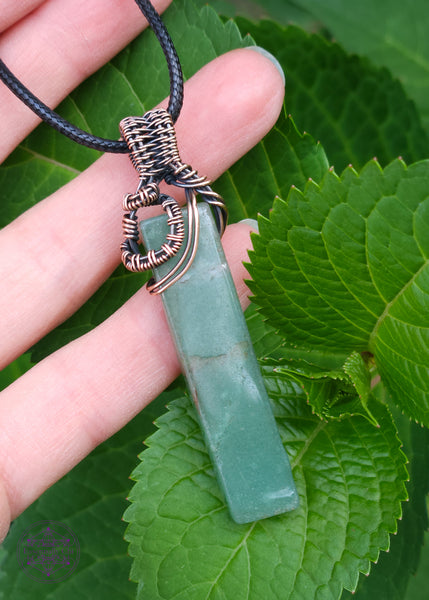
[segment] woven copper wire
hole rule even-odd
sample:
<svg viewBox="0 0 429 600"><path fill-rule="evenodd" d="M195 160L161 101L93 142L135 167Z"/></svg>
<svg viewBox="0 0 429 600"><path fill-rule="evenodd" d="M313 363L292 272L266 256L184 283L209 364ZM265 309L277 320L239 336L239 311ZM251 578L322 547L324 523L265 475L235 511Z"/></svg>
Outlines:
<svg viewBox="0 0 429 600"><path fill-rule="evenodd" d="M179 154L173 121L169 113L163 109L155 109L140 117L127 117L120 122L120 132L128 146L130 158L140 177L140 182L135 194L127 194L123 201L123 210L126 211L123 220L123 228L124 240L121 246L123 264L132 271L142 271L152 269L162 264L175 255L181 247L185 238L184 226L182 213L176 201L170 197L160 195L158 184L164 179L166 183L185 189L189 208L193 216L189 224L192 229L188 234L193 242L187 242L188 250L180 261L180 270L176 267L171 272L175 274L171 281L175 282L189 267L195 255L198 238L198 216L194 216L196 212L195 195L199 194L203 200L212 206L220 236L225 230L227 219L227 209L221 196L212 190L210 181L182 162ZM155 251L151 250L145 255L141 254L138 247L139 234L136 211L140 208L161 203L168 216L169 234L159 250ZM161 286L152 286L154 293L160 293L172 283L165 283ZM169 273L163 280L169 280Z"/></svg>
<svg viewBox="0 0 429 600"><path fill-rule="evenodd" d="M146 180L154 179L160 181L164 178L163 174L168 172L172 164L181 164L173 122L168 112L163 109L155 109L140 117L126 117L119 124L120 131L130 150L130 158L141 179Z"/></svg>

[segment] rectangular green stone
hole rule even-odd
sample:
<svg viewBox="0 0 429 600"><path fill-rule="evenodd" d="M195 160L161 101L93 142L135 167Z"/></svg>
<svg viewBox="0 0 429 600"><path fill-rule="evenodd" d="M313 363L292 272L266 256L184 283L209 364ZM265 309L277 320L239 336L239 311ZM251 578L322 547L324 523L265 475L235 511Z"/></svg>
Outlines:
<svg viewBox="0 0 429 600"><path fill-rule="evenodd" d="M209 205L199 204L200 230L198 251L190 269L171 287L162 293L163 303L185 376L198 411L207 446L232 517L238 523L247 523L291 510L298 506L298 498L287 455L283 447L229 268L227 263ZM145 249L158 249L167 235L166 217L162 216L140 222ZM156 269L154 274L156 281L164 276L179 259L175 257Z"/></svg>

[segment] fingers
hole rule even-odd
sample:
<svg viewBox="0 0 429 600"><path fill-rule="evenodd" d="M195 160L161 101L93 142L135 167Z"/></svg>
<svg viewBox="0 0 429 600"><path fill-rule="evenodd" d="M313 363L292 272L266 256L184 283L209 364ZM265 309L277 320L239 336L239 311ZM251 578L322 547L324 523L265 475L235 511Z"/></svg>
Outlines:
<svg viewBox="0 0 429 600"><path fill-rule="evenodd" d="M121 204L124 193L135 191L137 177L127 156L105 155L77 178L43 202L33 207L0 233L0 276L5 291L0 297L0 314L8 314L8 320L0 327L0 354L4 364L20 354L72 313L91 295L118 264L121 238ZM216 59L187 82L184 107L177 124L178 141L182 159L213 180L260 140L274 124L281 109L284 90L282 79L273 64L260 54L250 50L237 50ZM14 248L13 264L9 264L10 248Z"/></svg>
<svg viewBox="0 0 429 600"><path fill-rule="evenodd" d="M12 516L16 516L48 487L75 465L98 444L118 430L173 381L179 372L179 366L159 296L150 296L145 287L129 300L126 304L99 327L58 351L37 365L3 392L0 413L3 434L0 438L0 465ZM238 224L228 227L223 239L223 244L243 305L247 304L247 291L243 282L245 270L241 262L247 258L246 250L250 245L248 225Z"/></svg>
<svg viewBox="0 0 429 600"><path fill-rule="evenodd" d="M3 33L0 39L0 56L16 76L37 96L48 106L54 107L83 80L114 56L148 24L133 0L48 0L44 2L33 2L38 8ZM0 163L13 149L38 123L39 119L1 83L0 91ZM156 8L162 12L172 0L158 0L153 2ZM18 7L12 14L19 16Z"/></svg>
<svg viewBox="0 0 429 600"><path fill-rule="evenodd" d="M0 14L0 33L4 31L13 24L21 19L28 14L38 6L44 2L44 0L23 0L19 1L13 0L8 2L3 2Z"/></svg>

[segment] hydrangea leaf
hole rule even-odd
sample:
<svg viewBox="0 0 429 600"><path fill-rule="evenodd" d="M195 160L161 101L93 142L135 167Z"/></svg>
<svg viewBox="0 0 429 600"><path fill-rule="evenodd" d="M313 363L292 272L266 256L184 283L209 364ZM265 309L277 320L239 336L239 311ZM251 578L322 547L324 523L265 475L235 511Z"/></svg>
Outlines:
<svg viewBox="0 0 429 600"><path fill-rule="evenodd" d="M413 0L405 10L402 0L385 0L381 2L374 2L367 0L356 2L349 0L298 0L297 5L309 11L327 27L338 42L351 52L355 52L369 57L374 63L388 67L401 81L411 98L413 98L424 117L426 127L429 131L429 112L427 100L429 92L429 40L427 34L427 4L425 0Z"/></svg>
<svg viewBox="0 0 429 600"><path fill-rule="evenodd" d="M292 189L286 202L278 198L269 219L260 218L260 235L253 235L254 247L249 270L254 280L250 284L263 314L271 325L280 331L290 345L309 349L322 348L343 355L343 363L352 352L369 352L373 355L379 372L394 400L409 416L429 425L429 377L427 367L429 360L429 320L427 308L429 301L429 281L427 229L429 218L429 161L423 161L407 167L402 161L396 160L383 170L376 161L370 161L360 174L348 167L339 178L334 172L329 172L320 186L310 181L303 192Z"/></svg>
<svg viewBox="0 0 429 600"><path fill-rule="evenodd" d="M322 349L310 349L289 346L284 339L274 328L270 326L255 305L251 303L245 314L248 328L257 357L262 361L274 360L281 361L289 367L293 367L295 373L311 378L328 372L332 374L336 373L344 377L343 368L343 356L334 352L328 352Z"/></svg>
<svg viewBox="0 0 429 600"><path fill-rule="evenodd" d="M321 421L308 407L301 389L266 367L265 380L284 445L290 457L300 498L300 507L293 512L245 525L237 525L231 520L217 484L201 433L195 409L188 398L177 399L170 405L168 413L157 421L158 431L147 441L149 448L141 456L142 461L131 477L136 481L130 496L131 504L124 516L129 525L126 532L130 554L134 559L131 578L138 583L138 599L191 600L222 598L278 600L338 600L343 588L355 590L359 572L369 572L371 561L377 560L380 550L389 547L389 532L396 531L396 520L401 514L400 502L406 497L404 481L407 477L405 461L389 411L380 403L374 403L374 413L380 425L378 429L361 417L346 418L341 421Z"/></svg>
<svg viewBox="0 0 429 600"><path fill-rule="evenodd" d="M426 529L424 537L424 546L421 553L418 569L414 577L409 580L404 600L426 600L429 583L429 531ZM404 555L406 551L404 548Z"/></svg>
<svg viewBox="0 0 429 600"><path fill-rule="evenodd" d="M330 166L323 147L318 143L307 133L303 134L299 132L292 118L283 111L276 124L260 143L227 171L216 183L216 188L227 201L230 220L234 222L248 217L254 218L260 213L267 213L271 207L273 199L276 195L283 195L287 194L291 185L303 186L310 177L319 183Z"/></svg>
<svg viewBox="0 0 429 600"><path fill-rule="evenodd" d="M245 312L246 322L255 352L257 357L267 357L281 346L283 341L281 337L277 335L274 329L269 326L258 311L255 305L251 303Z"/></svg>
<svg viewBox="0 0 429 600"><path fill-rule="evenodd" d="M427 551L428 537L424 548L424 532L428 526L428 522L426 502L429 489L429 431L413 423L396 409L393 413L395 423L398 429L405 453L409 461L410 480L407 484L410 501L403 504L403 515L398 524L398 533L391 537L389 552L381 554L378 563L373 566L369 577L361 576L356 593L352 595L345 591L341 600L388 600L424 600L427 596L429 555Z"/></svg>
<svg viewBox="0 0 429 600"><path fill-rule="evenodd" d="M358 395L361 399L363 403L367 403L371 388L371 374L367 364L361 354L353 351L347 359L343 367L344 372L349 376L355 388Z"/></svg>
<svg viewBox="0 0 429 600"><path fill-rule="evenodd" d="M327 419L358 415L368 419L374 425L379 425L368 406L371 388L371 375L369 367L360 354L353 352L339 369L323 370L319 365L315 365L306 361L305 356L297 359L293 357L285 358L279 361L265 361L266 365L270 364L276 373L280 373L297 382L303 389L307 397L307 401L317 415ZM282 351L284 357L287 351Z"/></svg>
<svg viewBox="0 0 429 600"><path fill-rule="evenodd" d="M406 95L399 81L393 78L388 69L376 67L363 57L348 55L342 47L316 34L309 34L297 27L282 27L270 21L255 23L246 20L236 19L242 32L251 34L256 43L271 52L280 62L286 75L286 106L301 131L308 131L323 145L331 163L339 172L351 162L357 170L375 155L383 166L400 156L410 163L427 157L429 140L414 104ZM330 2L317 2L321 11ZM343 10L343 15L356 12L354 7L347 12ZM384 29L380 26L379 31L383 34Z"/></svg>
<svg viewBox="0 0 429 600"><path fill-rule="evenodd" d="M311 13L300 7L292 0L249 0L242 2L235 0L211 0L210 4L217 12L225 17L233 17L240 15L251 19L258 20L262 18L269 18L279 23L286 24L293 22L300 25L305 29L314 27L315 19ZM194 0L195 3L202 6L206 4L206 0Z"/></svg>

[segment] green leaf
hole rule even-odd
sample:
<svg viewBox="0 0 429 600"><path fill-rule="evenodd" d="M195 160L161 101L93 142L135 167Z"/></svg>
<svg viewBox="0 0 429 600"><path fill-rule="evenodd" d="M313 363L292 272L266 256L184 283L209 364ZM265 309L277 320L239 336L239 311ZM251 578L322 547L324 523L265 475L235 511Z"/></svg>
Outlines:
<svg viewBox="0 0 429 600"><path fill-rule="evenodd" d="M429 532L426 531L424 539L424 548L423 548L418 570L415 577L410 579L404 600L427 600L427 592L429 584Z"/></svg>
<svg viewBox="0 0 429 600"><path fill-rule="evenodd" d="M266 383L282 438L291 460L300 498L300 508L283 515L245 525L237 525L230 518L215 479L202 437L195 410L189 399L184 397L173 402L168 413L158 420L159 431L148 440L149 449L141 455L142 462L132 475L136 483L130 495L131 505L123 516L130 524L125 534L134 560L131 576L139 585L137 598L188 600L222 598L278 600L338 600L343 587L353 591L357 583L359 571L367 572L381 549L388 549L388 532L396 531L396 519L401 515L400 502L405 496L406 468L391 416L383 405L375 403L374 412L381 426L377 429L360 417L328 422L321 421L311 413L300 390L266 368Z"/></svg>
<svg viewBox="0 0 429 600"><path fill-rule="evenodd" d="M347 359L343 367L344 372L349 376L357 392L363 403L367 401L370 393L371 383L371 374L369 369L362 356L358 352L353 352Z"/></svg>
<svg viewBox="0 0 429 600"><path fill-rule="evenodd" d="M292 185L303 186L309 177L317 181L321 181L329 166L324 150L309 134L301 134L297 129L292 119L283 112L280 116L278 122L260 143L233 166L227 172L216 184L216 189L227 200L230 221L234 222L249 217L254 218L259 213L267 213L271 207L274 196L287 194Z"/></svg>
<svg viewBox="0 0 429 600"><path fill-rule="evenodd" d="M282 345L283 341L281 337L277 335L274 329L269 326L258 311L255 305L251 303L245 312L246 322L256 356L262 358L268 356Z"/></svg>
<svg viewBox="0 0 429 600"><path fill-rule="evenodd" d="M301 131L308 131L321 142L332 164L338 172L351 163L356 168L360 168L375 155L383 166L401 155L406 162L412 162L428 157L429 138L424 130L414 104L408 99L400 83L385 69L375 67L366 59L349 55L337 44L331 43L318 35L310 35L296 27L283 28L270 21L255 24L238 18L238 23L243 33L249 32L258 44L272 53L280 62L286 74L286 106ZM330 3L318 2L321 7ZM380 34L384 32L384 27L379 27ZM373 21L377 28L380 21ZM355 12L354 6L349 12Z"/></svg>
<svg viewBox="0 0 429 600"><path fill-rule="evenodd" d="M126 600L135 598L135 586L127 579L131 564L123 538L124 528L121 517L126 505L125 498L129 490L129 472L135 465L137 455L141 448L141 440L153 430L152 421L161 414L170 395L161 396L118 433L102 444L68 474L49 489L19 517L14 521L2 548L4 552L0 566L0 598L23 600L44 599L79 600L83 599L100 600L111 599ZM31 524L43 520L56 520L68 525L78 538L81 554L77 569L69 578L60 583L44 584L33 580L23 573L16 558L16 548L23 531Z"/></svg>
<svg viewBox="0 0 429 600"><path fill-rule="evenodd" d="M293 369L295 373L308 377L312 377L329 372L333 373L335 372L340 373L343 365L343 357L334 353L326 352L322 349L311 350L288 346L283 337L277 333L275 329L268 324L255 305L251 303L245 314L247 326L251 337L253 346L257 357L264 361L271 359L286 362L290 368L293 363Z"/></svg>
<svg viewBox="0 0 429 600"><path fill-rule="evenodd" d="M373 353L380 374L398 406L414 419L429 425L429 379L427 367L429 363L429 320L427 308L429 300L427 231L429 216L429 161L423 161L407 167L399 160L393 162L383 171L375 161L369 162L359 175L349 167L340 177L329 171L320 187L311 181L303 193L295 189L290 192L287 202L277 199L269 219L260 218L260 236L253 235L254 251L250 253L252 263L248 268L254 280L250 285L258 304L269 323L280 331L290 345L311 349L323 349L343 355L343 363L352 351Z"/></svg>
<svg viewBox="0 0 429 600"><path fill-rule="evenodd" d="M61 135L45 124L40 124L0 166L0 188L2 192L0 207L0 227L3 227L33 205L51 194L71 180L100 156L99 152L79 145L66 137ZM64 100L57 110L65 118L79 127L93 132L78 107L80 87L73 94ZM108 120L109 111L100 94L94 94L97 104L102 107ZM107 93L108 98L115 104L115 100L111 93ZM97 78L95 74L89 81Z"/></svg>
<svg viewBox="0 0 429 600"><path fill-rule="evenodd" d="M375 600L403 600L406 596L410 600L423 600L427 598L427 566L429 566L429 552L425 563L422 564L420 559L424 537L424 532L427 528L428 524L426 501L429 485L429 431L411 422L396 410L393 414L409 463L410 480L407 485L410 501L403 504L403 516L398 525L398 533L392 537L389 552L381 554L377 565L373 566L369 577L360 577L357 593L352 596L347 592L343 593L342 600ZM422 574L423 579L418 588L414 587L413 575L417 572Z"/></svg>
<svg viewBox="0 0 429 600"><path fill-rule="evenodd" d="M400 79L411 98L415 101L424 118L427 130L429 126L429 108L427 100L429 93L429 39L427 33L427 0L415 0L404 7L402 0L383 0L383 2L374 2L370 0L360 0L356 3L349 0L297 0L296 4L311 12L327 26L337 41L343 45L347 50L368 56L374 63L386 66Z"/></svg>
<svg viewBox="0 0 429 600"><path fill-rule="evenodd" d="M283 24L287 24L291 22L309 28L314 26L314 17L307 11L297 6L293 0L247 0L244 2L240 0L211 0L210 5L220 14L226 17L233 17L239 15L252 19L258 20L262 18L270 18ZM206 0L193 0L197 6L203 6L207 4Z"/></svg>
<svg viewBox="0 0 429 600"><path fill-rule="evenodd" d="M258 19L269 18L280 24L286 25L292 23L299 25L304 28L313 30L317 25L312 14L301 7L293 0L257 0L257 1L261 8ZM248 18L253 18L250 14ZM244 13L240 12L244 17Z"/></svg>
<svg viewBox="0 0 429 600"><path fill-rule="evenodd" d="M294 355L287 357L287 348L282 351L283 359L279 361L266 361L266 364L272 366L274 371L284 375L291 380L296 381L302 388L306 394L308 403L319 417L328 419L333 418L335 419L358 415L368 419L372 424L378 426L377 422L368 406L368 402L370 397L371 377L370 369L360 354L353 352L345 361L341 368L326 370L317 365L307 361L305 355L297 359Z"/></svg>
<svg viewBox="0 0 429 600"><path fill-rule="evenodd" d="M0 371L0 392L28 370L30 369L32 365L29 354L24 354L8 365Z"/></svg>
<svg viewBox="0 0 429 600"><path fill-rule="evenodd" d="M234 17L236 13L236 9L234 1L228 0L211 0L210 5L217 13L223 16L223 18L230 18ZM205 0L193 0L195 6L201 8L208 5Z"/></svg>

